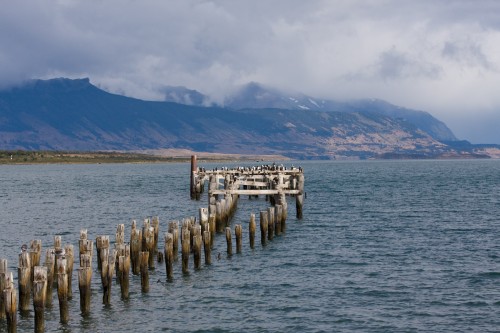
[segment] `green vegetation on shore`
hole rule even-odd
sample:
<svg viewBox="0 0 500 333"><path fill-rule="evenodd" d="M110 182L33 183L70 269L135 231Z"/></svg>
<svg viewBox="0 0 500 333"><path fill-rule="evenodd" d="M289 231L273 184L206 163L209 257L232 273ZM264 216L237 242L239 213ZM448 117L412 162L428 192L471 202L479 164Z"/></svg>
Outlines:
<svg viewBox="0 0 500 333"><path fill-rule="evenodd" d="M79 152L57 151L35 151L13 150L0 150L0 164L36 164L69 163L134 163L157 162L184 162L189 160L189 158L179 157L168 157L136 153L108 152Z"/></svg>

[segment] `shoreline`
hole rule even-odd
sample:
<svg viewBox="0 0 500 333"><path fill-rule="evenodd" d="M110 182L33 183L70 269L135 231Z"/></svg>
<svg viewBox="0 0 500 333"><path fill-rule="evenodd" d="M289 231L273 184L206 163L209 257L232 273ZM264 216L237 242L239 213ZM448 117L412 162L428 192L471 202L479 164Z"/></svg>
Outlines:
<svg viewBox="0 0 500 333"><path fill-rule="evenodd" d="M283 156L275 155L242 155L236 154L202 153L187 151L179 152L167 151L163 150L142 152L108 151L83 152L77 151L48 151L0 150L0 165L38 165L51 164L95 164L128 163L134 164L151 163L189 163L192 155L198 155L198 161L205 162L251 161L281 161L290 159Z"/></svg>

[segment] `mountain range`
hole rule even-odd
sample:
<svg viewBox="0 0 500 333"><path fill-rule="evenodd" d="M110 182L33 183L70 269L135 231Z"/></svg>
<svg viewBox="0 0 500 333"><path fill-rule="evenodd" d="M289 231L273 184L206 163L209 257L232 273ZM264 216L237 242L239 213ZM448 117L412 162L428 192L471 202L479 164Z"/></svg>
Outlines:
<svg viewBox="0 0 500 333"><path fill-rule="evenodd" d="M165 101L146 101L106 92L90 83L89 79L60 79L34 80L0 91L0 149L93 151L98 150L142 150L175 148L204 152L251 154L277 154L300 159L393 158L482 157L495 156L499 147L494 145L473 145L465 141L458 141L448 127L428 113L399 107L380 100L359 100L344 102L321 100L301 94L288 94L254 83L246 85L227 98L222 105L213 104L208 97L196 91L182 87L165 87Z"/></svg>

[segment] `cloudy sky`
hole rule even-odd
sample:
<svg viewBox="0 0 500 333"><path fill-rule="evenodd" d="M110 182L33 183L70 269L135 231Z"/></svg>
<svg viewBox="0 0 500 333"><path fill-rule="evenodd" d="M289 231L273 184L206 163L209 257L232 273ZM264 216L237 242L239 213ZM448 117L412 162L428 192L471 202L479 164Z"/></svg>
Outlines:
<svg viewBox="0 0 500 333"><path fill-rule="evenodd" d="M258 82L281 89L302 92L315 97L332 99L379 98L398 105L427 111L446 123L460 139L466 139L476 143L500 143L500 1L492 0L418 0L215 0L211 1L195 0L0 0L0 86L4 87L34 78L71 77L89 77L93 83L109 91L145 99L159 99L161 87L167 85L183 85L200 91L219 101L236 86L252 81Z"/></svg>

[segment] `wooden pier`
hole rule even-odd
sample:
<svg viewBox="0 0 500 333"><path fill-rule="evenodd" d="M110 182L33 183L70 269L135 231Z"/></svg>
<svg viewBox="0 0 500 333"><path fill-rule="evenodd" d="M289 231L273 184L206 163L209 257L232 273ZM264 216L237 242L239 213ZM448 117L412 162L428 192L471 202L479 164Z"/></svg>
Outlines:
<svg viewBox="0 0 500 333"><path fill-rule="evenodd" d="M191 198L199 201L207 182L209 185L208 195L209 201L209 217L211 212L216 212L216 207L212 208L217 202L222 195L225 200L236 201L239 195L257 196L264 195L270 200L272 206L281 205L286 217L287 205L286 196L294 196L296 204L296 214L297 218L301 219L304 194L304 174L302 168L292 167L288 169L280 164L264 165L249 167L223 168L219 169L207 170L197 166L197 158L195 155L191 157L191 183L190 187Z"/></svg>
<svg viewBox="0 0 500 333"><path fill-rule="evenodd" d="M130 243L125 243L125 224L118 224L113 249L108 235L97 235L94 241L89 239L87 229L81 229L76 250L72 244L63 245L61 235L54 236L54 244L46 249L45 263L41 263L42 240L31 240L29 248L26 244L21 246L22 251L19 255L18 276L18 289L14 285L13 273L8 271L7 259L0 258L0 331L5 327L9 333L17 332L17 311L24 322L34 316L34 332L45 332L45 308L51 308L54 294L59 298L59 322L67 328L69 323L69 308L78 306L77 302L72 300L72 279L74 271L78 273L79 305L81 316L88 318L91 311L92 281L93 271L100 272L101 282L102 304L110 306L114 274L120 287L122 302L130 298L129 287L137 290L139 286L129 279L131 275L140 276L140 291L147 294L152 286L158 288L159 284L150 285L149 271L155 270L155 257L159 264L165 258L166 282L170 283L174 278L174 263L182 270L182 275L190 274L189 267L195 272L212 265L212 252L218 250L217 261L221 260L221 246L217 249L215 242L216 231L225 235L227 257L233 256L233 235L230 223L240 195L265 196L271 206L262 209L259 215L262 247L280 236L285 230L287 215L286 195L295 197L297 218L301 218L304 193L304 174L302 168L287 168L273 164L250 167L225 168L209 170L197 167L197 159L194 155L191 160L191 198L199 200L208 182L208 207L199 207L199 221L193 216L180 220L170 221L164 234L164 247L159 246L160 219L156 216L144 219L142 230L133 219L129 235ZM256 214L251 212L247 229L240 223L234 224L234 237L236 244L235 258L243 254L243 230L248 230L249 247L255 249ZM79 268L73 269L77 248ZM31 301L35 316L29 314ZM205 261L202 266L202 243ZM178 260L178 248L183 256ZM96 250L96 259L94 262L94 242Z"/></svg>

